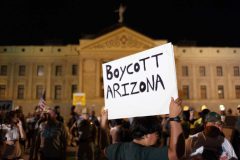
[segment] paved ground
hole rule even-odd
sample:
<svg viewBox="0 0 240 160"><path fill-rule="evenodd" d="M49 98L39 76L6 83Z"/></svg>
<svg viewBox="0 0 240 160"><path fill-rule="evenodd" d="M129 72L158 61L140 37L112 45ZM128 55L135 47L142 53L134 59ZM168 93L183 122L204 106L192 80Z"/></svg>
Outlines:
<svg viewBox="0 0 240 160"><path fill-rule="evenodd" d="M68 147L67 152L67 160L77 160L76 154L77 152L77 147ZM24 160L28 160L29 159L29 155L27 151L26 150L26 154L24 156Z"/></svg>

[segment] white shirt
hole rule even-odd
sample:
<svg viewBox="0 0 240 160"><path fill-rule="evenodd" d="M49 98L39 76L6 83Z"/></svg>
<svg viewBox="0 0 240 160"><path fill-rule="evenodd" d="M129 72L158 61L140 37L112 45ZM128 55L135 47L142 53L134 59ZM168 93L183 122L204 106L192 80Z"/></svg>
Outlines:
<svg viewBox="0 0 240 160"><path fill-rule="evenodd" d="M7 124L2 124L1 126L0 124L0 128L4 130L6 130L6 132L5 137L7 141L10 141L19 140L20 137L19 130L16 126L6 125Z"/></svg>
<svg viewBox="0 0 240 160"><path fill-rule="evenodd" d="M228 158L229 159L234 158L238 159L232 146L230 142L225 138L224 137L224 142L222 143L222 147L223 153L221 154L225 156L225 154ZM202 146L198 148L198 150L197 148L195 152L191 153L191 157L192 156L199 154L202 154L204 149L204 147ZM189 138L198 137L198 134L200 133L195 133L197 134L191 135L190 134Z"/></svg>

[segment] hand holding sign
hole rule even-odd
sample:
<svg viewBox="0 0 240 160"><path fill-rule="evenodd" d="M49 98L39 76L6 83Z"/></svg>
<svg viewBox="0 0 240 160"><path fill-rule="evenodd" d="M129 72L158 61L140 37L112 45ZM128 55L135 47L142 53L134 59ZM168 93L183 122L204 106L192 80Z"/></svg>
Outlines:
<svg viewBox="0 0 240 160"><path fill-rule="evenodd" d="M134 117L139 116L145 116L163 114L169 114L169 107L168 107L172 97L177 98L177 88L176 77L175 64L172 44L169 43L164 45L147 50L133 55L103 64L104 93L105 95L105 105L108 110L109 119L124 118Z"/></svg>
<svg viewBox="0 0 240 160"><path fill-rule="evenodd" d="M172 98L171 97L170 107L170 111L169 116L170 118L180 116L180 115L182 111L181 105L182 101L182 100L178 98L175 100Z"/></svg>

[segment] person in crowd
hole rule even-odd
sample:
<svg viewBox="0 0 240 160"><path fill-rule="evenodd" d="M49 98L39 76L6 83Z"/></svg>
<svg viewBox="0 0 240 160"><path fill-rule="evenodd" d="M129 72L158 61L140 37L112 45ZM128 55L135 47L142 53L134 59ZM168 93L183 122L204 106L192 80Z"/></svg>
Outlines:
<svg viewBox="0 0 240 160"><path fill-rule="evenodd" d="M125 120L123 119L114 119L109 121L110 127L110 133L111 139L111 143L126 142L131 141L129 130L129 129L124 126Z"/></svg>
<svg viewBox="0 0 240 160"><path fill-rule="evenodd" d="M240 121L238 120L235 125L235 129L234 127L233 132L231 138L231 143L233 146L235 152L239 160L240 158Z"/></svg>
<svg viewBox="0 0 240 160"><path fill-rule="evenodd" d="M222 126L223 124L221 120L221 117L218 113L214 112L210 112L205 116L204 130L194 135L190 135L188 139L186 141L186 152L185 154L186 158L190 159L193 157L191 156L201 155L204 159L208 160L231 159L237 159L237 157L231 144L224 136L222 132Z"/></svg>
<svg viewBox="0 0 240 160"><path fill-rule="evenodd" d="M23 113L22 106L16 106L15 110L18 118L22 123L23 129L25 132L26 134L26 119L24 114ZM24 139L20 139L20 144L22 152L21 158L22 157L23 157L25 151L26 145L26 138Z"/></svg>
<svg viewBox="0 0 240 160"><path fill-rule="evenodd" d="M1 106L0 107L0 125L2 126L2 124L5 124L6 118L6 112L5 105ZM4 128L0 127L0 148L2 146L3 142L3 141L5 138L5 134L3 129ZM0 152L1 154L1 149Z"/></svg>
<svg viewBox="0 0 240 160"><path fill-rule="evenodd" d="M1 124L0 128L1 127L6 131L5 134L3 142L3 146L1 149L1 159L4 160L8 160L10 159L19 160L23 158L21 156L23 151L21 150L20 143L20 139L25 139L25 132L23 128L22 123L17 116L17 115L16 111L11 111L6 114L6 124Z"/></svg>
<svg viewBox="0 0 240 160"><path fill-rule="evenodd" d="M30 146L34 145L33 144L34 131L35 123L35 118L33 114L32 113L28 113L28 116L26 118L26 133L27 147L29 150Z"/></svg>
<svg viewBox="0 0 240 160"><path fill-rule="evenodd" d="M78 134L77 132L77 128L75 127L71 129L71 128L73 125L77 120L79 116L78 115L75 111L76 106L72 106L71 109L71 113L69 114L71 114L70 118L67 123L68 130L70 135L70 140L69 145L73 146L73 147L77 145L76 138Z"/></svg>
<svg viewBox="0 0 240 160"><path fill-rule="evenodd" d="M57 113L51 108L47 110L48 118L47 116L47 121L41 123L43 124L40 127L37 138L37 142L39 142L35 144L39 144L39 149L41 160L65 160L66 158L67 137L67 134L64 126L63 123L58 121L57 118Z"/></svg>
<svg viewBox="0 0 240 160"><path fill-rule="evenodd" d="M240 158L240 115L238 115L237 119L235 123L235 124L231 138L231 142L235 151L235 152L239 160ZM238 104L237 109L240 113L240 105L239 106Z"/></svg>
<svg viewBox="0 0 240 160"><path fill-rule="evenodd" d="M94 107L93 107L90 112L89 117L90 122L93 123L94 127L95 125L95 133L93 139L95 140L94 143L94 158L95 160L100 159L100 155L102 153L100 153L101 151L99 143L100 137L100 122L98 118L95 113Z"/></svg>
<svg viewBox="0 0 240 160"><path fill-rule="evenodd" d="M81 118L78 119L74 124L71 129L71 130L76 127L78 132L78 150L77 157L78 155L78 160L93 160L94 156L94 139L96 131L95 125L89 120L89 112L88 108L83 108L82 111Z"/></svg>
<svg viewBox="0 0 240 160"><path fill-rule="evenodd" d="M95 126L99 127L100 125L100 124L95 114L95 111L93 110L92 109L89 116L89 121L90 119L92 123L93 122L95 125Z"/></svg>
<svg viewBox="0 0 240 160"><path fill-rule="evenodd" d="M131 142L119 143L111 144L105 148L105 153L106 157L110 160L142 160L140 159L149 160L153 160L168 159L172 160L179 159L184 155L184 150L185 146L183 132L181 125L179 116L180 116L182 109L180 105L182 100L178 99L174 101L172 97L170 105L170 110L169 119L171 128L170 133L170 140L169 147L153 147L156 143L159 137L158 136L160 125L159 118L156 116L139 117L135 117L130 127L130 131L133 139ZM102 123L106 123L107 119L107 111L102 111Z"/></svg>
<svg viewBox="0 0 240 160"><path fill-rule="evenodd" d="M190 110L189 106L185 106L183 107L182 118L182 123L181 121L184 134L184 137L187 138L188 138L188 137L190 133Z"/></svg>
<svg viewBox="0 0 240 160"><path fill-rule="evenodd" d="M46 113L42 112L42 108L41 110L39 106L36 106L35 109L33 121L33 126L32 145L30 147L30 151L29 160L37 160L38 158L38 150L39 145L37 141L37 136L38 136L41 124L45 122L46 120L47 122L47 119L48 115Z"/></svg>
<svg viewBox="0 0 240 160"><path fill-rule="evenodd" d="M211 111L204 105L201 107L201 112L199 112L199 118L193 122L193 126L190 131L191 136L192 135L195 134L204 130L204 127L206 115Z"/></svg>
<svg viewBox="0 0 240 160"><path fill-rule="evenodd" d="M4 124L6 118L5 117L7 110L6 112L5 105L1 106L0 107L0 124Z"/></svg>
<svg viewBox="0 0 240 160"><path fill-rule="evenodd" d="M60 105L59 107L58 105L54 107L54 112L56 113L57 117L56 119L60 122L64 123L64 119L61 115L60 112Z"/></svg>
<svg viewBox="0 0 240 160"><path fill-rule="evenodd" d="M233 116L233 112L231 108L230 107L227 111L227 116Z"/></svg>
<svg viewBox="0 0 240 160"><path fill-rule="evenodd" d="M190 113L189 118L190 126L190 130L189 134L196 134L194 133L195 131L195 125L197 124L194 122L198 120L198 117L196 117L196 113L197 114L199 113L197 112L192 108L189 109L189 115Z"/></svg>
<svg viewBox="0 0 240 160"><path fill-rule="evenodd" d="M0 106L0 156L1 158L3 147L3 142L5 138L5 131L3 129L3 125L5 121L5 116L3 106Z"/></svg>

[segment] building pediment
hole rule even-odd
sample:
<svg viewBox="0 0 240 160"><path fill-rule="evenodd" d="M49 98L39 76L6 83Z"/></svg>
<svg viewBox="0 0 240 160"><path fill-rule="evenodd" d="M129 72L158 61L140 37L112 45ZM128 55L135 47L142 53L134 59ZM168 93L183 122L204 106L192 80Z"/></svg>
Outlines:
<svg viewBox="0 0 240 160"><path fill-rule="evenodd" d="M141 34L126 27L122 27L120 28L115 30L111 32L101 36L95 39L91 40L84 41L80 41L80 50L127 50L143 50L151 48L157 45L155 43L152 39Z"/></svg>

